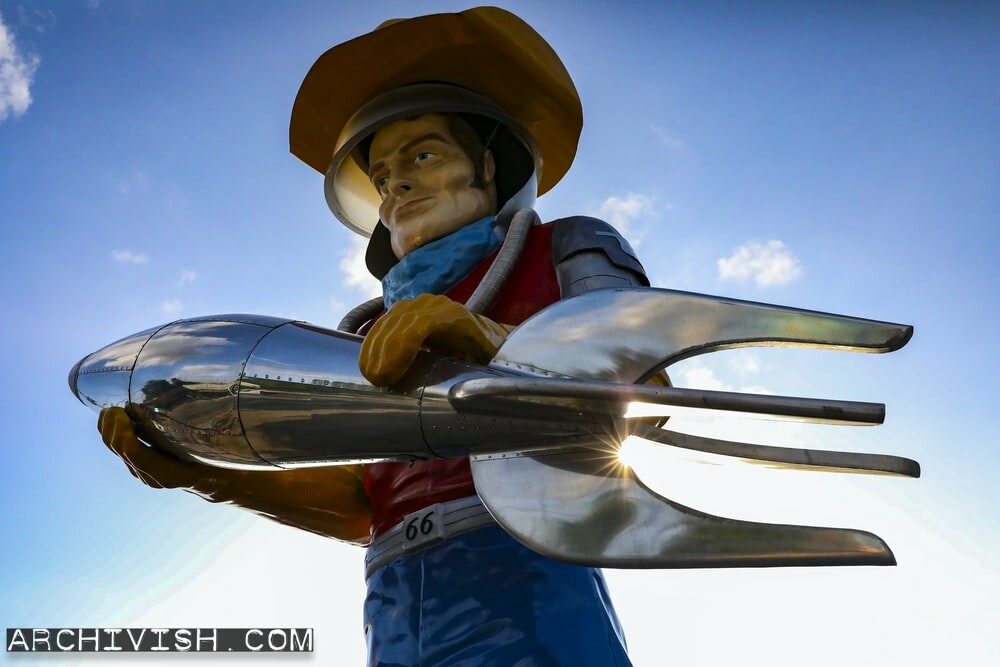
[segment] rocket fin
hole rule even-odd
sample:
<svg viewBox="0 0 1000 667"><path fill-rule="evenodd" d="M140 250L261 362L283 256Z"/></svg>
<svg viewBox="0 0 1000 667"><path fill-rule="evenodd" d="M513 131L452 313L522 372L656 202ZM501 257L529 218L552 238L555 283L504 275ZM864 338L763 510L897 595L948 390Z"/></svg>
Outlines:
<svg viewBox="0 0 1000 667"><path fill-rule="evenodd" d="M828 565L895 565L895 559L889 547L878 536L864 531L749 522L709 515L679 504L652 491L607 451L595 449L589 452L558 453L518 457L480 456L472 458L473 477L481 499L501 526L526 546L554 559L598 567L635 568L744 567Z"/></svg>
<svg viewBox="0 0 1000 667"><path fill-rule="evenodd" d="M712 296L653 288L600 289L552 304L515 329L500 348L491 365L538 375L622 382L640 382L670 364L688 357L719 350L751 346L794 347L880 353L899 350L912 336L912 326Z"/></svg>
<svg viewBox="0 0 1000 667"><path fill-rule="evenodd" d="M472 472L479 495L498 522L517 539L536 551L560 560L596 566L643 568L896 564L890 549L880 538L866 531L747 522L709 515L676 503L647 488L615 455L625 431L624 420L617 420L614 432L594 441L592 449L521 455L485 455L472 457ZM745 346L788 346L885 353L903 347L913 333L909 326L668 290L627 288L594 291L557 303L535 315L513 332L490 365L528 375L619 383L641 382L675 361L706 352ZM718 444L704 440L685 445L714 447Z"/></svg>

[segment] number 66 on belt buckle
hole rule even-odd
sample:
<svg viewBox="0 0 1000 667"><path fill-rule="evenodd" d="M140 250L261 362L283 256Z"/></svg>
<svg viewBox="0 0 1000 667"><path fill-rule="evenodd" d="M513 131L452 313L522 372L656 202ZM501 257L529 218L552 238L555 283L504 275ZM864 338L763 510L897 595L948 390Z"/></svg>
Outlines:
<svg viewBox="0 0 1000 667"><path fill-rule="evenodd" d="M403 554L409 555L423 550L442 542L446 539L443 508L442 504L438 503L426 507L405 516L402 522Z"/></svg>

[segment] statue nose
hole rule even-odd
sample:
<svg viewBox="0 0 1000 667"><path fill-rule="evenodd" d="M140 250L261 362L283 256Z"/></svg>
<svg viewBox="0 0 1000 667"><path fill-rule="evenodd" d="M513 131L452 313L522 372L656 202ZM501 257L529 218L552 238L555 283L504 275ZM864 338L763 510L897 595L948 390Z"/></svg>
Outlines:
<svg viewBox="0 0 1000 667"><path fill-rule="evenodd" d="M390 177L388 188L391 193L398 196L412 190L413 186L411 180L402 176Z"/></svg>

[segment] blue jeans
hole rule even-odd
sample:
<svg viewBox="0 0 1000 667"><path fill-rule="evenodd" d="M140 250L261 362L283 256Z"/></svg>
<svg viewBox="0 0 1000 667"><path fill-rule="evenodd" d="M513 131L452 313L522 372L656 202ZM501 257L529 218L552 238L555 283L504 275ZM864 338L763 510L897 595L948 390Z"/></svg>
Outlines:
<svg viewBox="0 0 1000 667"><path fill-rule="evenodd" d="M369 666L393 667L566 666L630 667L621 630L600 570L561 563L542 556L519 544L497 525L465 533L415 555L400 558L379 569L370 577L364 611Z"/></svg>

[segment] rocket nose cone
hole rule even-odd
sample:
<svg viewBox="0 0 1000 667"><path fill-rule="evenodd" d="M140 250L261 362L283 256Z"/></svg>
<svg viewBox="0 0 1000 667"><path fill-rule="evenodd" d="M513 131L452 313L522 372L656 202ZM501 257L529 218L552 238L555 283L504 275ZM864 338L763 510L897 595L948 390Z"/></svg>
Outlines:
<svg viewBox="0 0 1000 667"><path fill-rule="evenodd" d="M68 375L68 381L71 392L80 400L80 396L78 388L78 380L79 372L81 367L89 356L88 357L84 357L73 366Z"/></svg>
<svg viewBox="0 0 1000 667"><path fill-rule="evenodd" d="M129 391L131 375L131 368L125 369L114 369L96 368L100 362L94 362L99 353L95 353L85 358L70 371L69 382L71 390L81 402L98 411L104 408L113 406L124 407L129 402Z"/></svg>
<svg viewBox="0 0 1000 667"><path fill-rule="evenodd" d="M129 390L132 371L139 354L145 344L159 328L142 331L115 342L83 358L71 370L68 378L70 389L80 401L96 410L114 406L124 407L129 402Z"/></svg>

